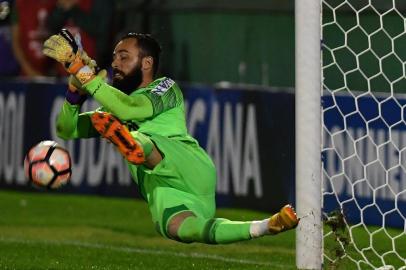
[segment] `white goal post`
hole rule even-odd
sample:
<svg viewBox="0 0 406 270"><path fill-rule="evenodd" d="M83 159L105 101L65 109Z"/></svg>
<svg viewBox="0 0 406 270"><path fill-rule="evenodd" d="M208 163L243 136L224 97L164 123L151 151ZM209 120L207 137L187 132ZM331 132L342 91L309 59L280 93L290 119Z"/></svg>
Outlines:
<svg viewBox="0 0 406 270"><path fill-rule="evenodd" d="M406 269L406 31L406 1L400 0L295 0L296 72L296 206L301 221L296 232L296 264L299 269Z"/></svg>
<svg viewBox="0 0 406 270"><path fill-rule="evenodd" d="M320 102L321 88L320 22L320 0L295 0L295 37L296 41L295 50L295 111L296 123L295 127L296 145L296 208L298 216L302 218L296 231L296 264L299 269L321 269L322 259L322 233L321 210L321 114Z"/></svg>

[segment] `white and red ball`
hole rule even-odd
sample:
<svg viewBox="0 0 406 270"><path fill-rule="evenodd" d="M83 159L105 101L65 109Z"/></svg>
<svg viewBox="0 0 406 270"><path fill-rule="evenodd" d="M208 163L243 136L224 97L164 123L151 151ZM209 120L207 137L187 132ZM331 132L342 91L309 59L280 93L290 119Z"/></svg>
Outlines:
<svg viewBox="0 0 406 270"><path fill-rule="evenodd" d="M66 184L71 177L72 172L71 169L71 159L68 151L55 142L53 141L42 141L30 149L25 158L24 162L25 176L37 186L50 188L51 189L56 189Z"/></svg>

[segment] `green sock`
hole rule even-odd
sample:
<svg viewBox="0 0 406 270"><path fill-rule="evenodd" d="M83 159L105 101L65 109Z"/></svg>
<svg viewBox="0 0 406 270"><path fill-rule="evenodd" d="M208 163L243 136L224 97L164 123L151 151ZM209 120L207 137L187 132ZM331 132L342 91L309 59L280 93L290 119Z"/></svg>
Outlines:
<svg viewBox="0 0 406 270"><path fill-rule="evenodd" d="M210 244L223 244L236 242L251 239L250 232L250 226L251 222L230 221L230 220L218 218L212 219L205 219L197 217L187 217L178 229L178 236L182 242L198 242Z"/></svg>

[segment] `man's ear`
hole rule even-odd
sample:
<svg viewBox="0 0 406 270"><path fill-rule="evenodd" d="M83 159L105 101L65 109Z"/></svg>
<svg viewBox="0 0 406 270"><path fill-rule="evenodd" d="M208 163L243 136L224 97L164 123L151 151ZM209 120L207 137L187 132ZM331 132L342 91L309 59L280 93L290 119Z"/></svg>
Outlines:
<svg viewBox="0 0 406 270"><path fill-rule="evenodd" d="M154 62L152 57L151 56L147 56L142 59L142 69L147 71L148 70L152 70Z"/></svg>

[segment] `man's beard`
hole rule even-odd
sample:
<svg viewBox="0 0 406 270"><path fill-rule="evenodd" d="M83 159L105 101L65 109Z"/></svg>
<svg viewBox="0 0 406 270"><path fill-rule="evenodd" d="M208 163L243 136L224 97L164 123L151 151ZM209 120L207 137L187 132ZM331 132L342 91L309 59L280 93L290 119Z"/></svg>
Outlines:
<svg viewBox="0 0 406 270"><path fill-rule="evenodd" d="M133 70L127 75L124 74L124 73L117 69L113 69L113 81L112 85L116 88L127 94L130 94L138 88L142 81L142 74L141 67L142 66L138 65L133 68ZM114 77L114 73L119 73L122 77L122 79L118 79Z"/></svg>

